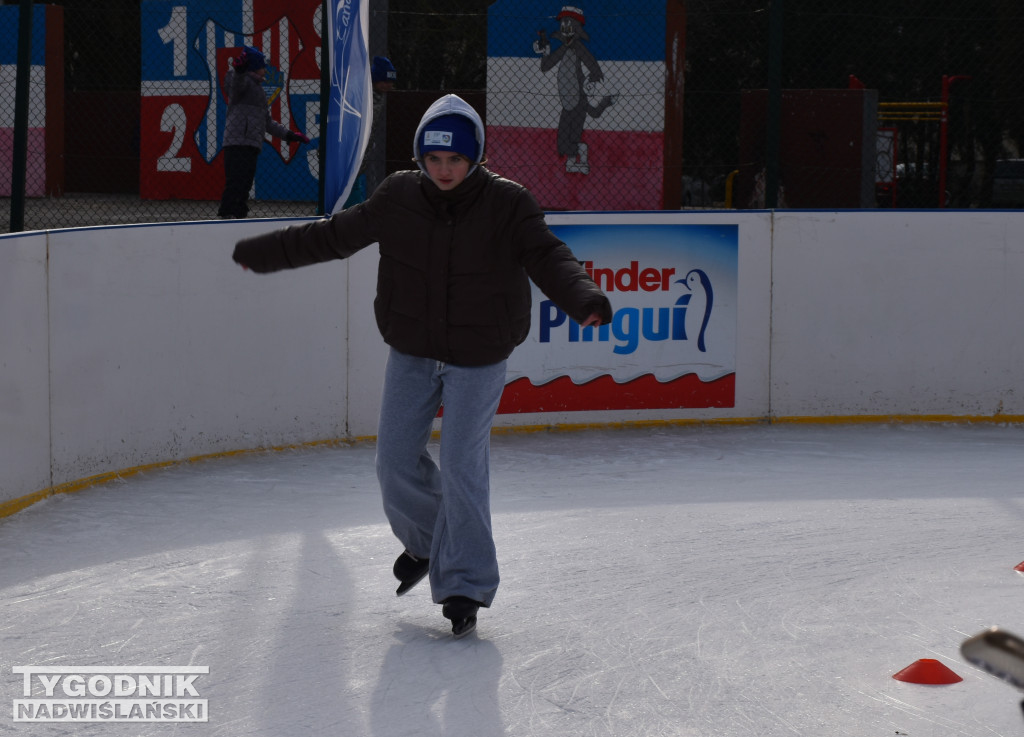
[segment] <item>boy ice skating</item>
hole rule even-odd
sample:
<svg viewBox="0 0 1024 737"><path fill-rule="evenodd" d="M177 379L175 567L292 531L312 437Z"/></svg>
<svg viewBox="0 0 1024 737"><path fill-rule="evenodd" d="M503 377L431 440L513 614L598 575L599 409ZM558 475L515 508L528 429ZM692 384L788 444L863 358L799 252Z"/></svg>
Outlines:
<svg viewBox="0 0 1024 737"><path fill-rule="evenodd" d="M432 597L458 638L474 630L479 607L490 607L500 582L491 524L489 476L490 429L504 388L506 359L528 335L531 317L531 280L559 307L584 327L611 322L612 306L569 249L547 227L543 214L529 190L484 168L484 125L473 107L454 94L434 101L420 120L412 145L418 170L394 172L365 201L330 217L242 240L235 247L233 260L258 274L348 257L377 241L380 255L374 311L381 335L389 346L378 431L376 466L386 517L404 550L393 566L399 596L428 576ZM444 406L439 465L427 451L433 420Z"/></svg>

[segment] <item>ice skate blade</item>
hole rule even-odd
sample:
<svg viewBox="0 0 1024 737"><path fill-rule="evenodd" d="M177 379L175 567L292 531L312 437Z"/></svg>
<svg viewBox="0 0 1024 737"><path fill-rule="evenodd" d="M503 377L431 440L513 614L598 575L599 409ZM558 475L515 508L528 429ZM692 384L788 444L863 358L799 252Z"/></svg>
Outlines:
<svg viewBox="0 0 1024 737"><path fill-rule="evenodd" d="M402 596L419 583L422 579L426 577L427 573L426 570L423 574L416 578L401 582L396 591L396 596Z"/></svg>
<svg viewBox="0 0 1024 737"><path fill-rule="evenodd" d="M453 634L453 639L457 640L465 637L476 630L477 622L477 617L471 617L457 622L453 622L452 628Z"/></svg>

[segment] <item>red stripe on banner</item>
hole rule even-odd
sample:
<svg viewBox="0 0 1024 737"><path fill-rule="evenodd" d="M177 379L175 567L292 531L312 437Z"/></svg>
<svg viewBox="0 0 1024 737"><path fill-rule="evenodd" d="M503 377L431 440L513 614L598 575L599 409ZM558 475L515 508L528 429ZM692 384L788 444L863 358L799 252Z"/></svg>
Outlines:
<svg viewBox="0 0 1024 737"><path fill-rule="evenodd" d="M663 133L656 132L584 130L583 141L586 145L587 171L570 171L565 157L558 154L556 129L492 126L487 129L487 165L489 169L530 189L542 208L550 210L642 210L661 209L663 200Z"/></svg>
<svg viewBox="0 0 1024 737"><path fill-rule="evenodd" d="M669 382L660 382L650 374L622 384L616 383L612 377L605 375L581 385L574 384L569 377L562 377L540 386L534 386L527 377L506 384L497 414L537 412L688 408L733 407L735 403L735 374L731 373L711 382L702 382L696 374L688 374Z"/></svg>
<svg viewBox="0 0 1024 737"><path fill-rule="evenodd" d="M322 5L321 0L263 0L253 4L253 20L255 29L261 34L268 29L271 33L270 47L261 49L269 64L282 69L285 65L280 56L280 20L287 18L289 30L288 37L289 46L288 57L289 79L320 79L317 52L320 48L321 38L316 28ZM257 48L262 39L254 39Z"/></svg>
<svg viewBox="0 0 1024 737"><path fill-rule="evenodd" d="M46 147L45 143L46 129L30 127L27 134L27 152L26 184L25 195L31 197L39 197L45 194L45 175L46 171L45 160ZM12 193L13 175L14 128L0 128L0 197L10 197Z"/></svg>

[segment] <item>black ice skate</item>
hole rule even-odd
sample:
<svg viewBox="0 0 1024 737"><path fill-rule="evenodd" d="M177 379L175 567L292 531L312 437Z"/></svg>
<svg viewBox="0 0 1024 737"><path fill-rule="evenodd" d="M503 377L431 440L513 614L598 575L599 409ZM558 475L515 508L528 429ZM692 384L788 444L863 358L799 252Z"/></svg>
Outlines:
<svg viewBox="0 0 1024 737"><path fill-rule="evenodd" d="M452 631L455 639L459 639L471 633L476 629L477 619L476 615L481 604L474 600L461 596L452 596L443 601L442 615L452 621Z"/></svg>
<svg viewBox="0 0 1024 737"><path fill-rule="evenodd" d="M406 549L394 563L393 571L395 578L401 582L396 591L396 596L402 596L426 576L429 570L429 558L416 558Z"/></svg>

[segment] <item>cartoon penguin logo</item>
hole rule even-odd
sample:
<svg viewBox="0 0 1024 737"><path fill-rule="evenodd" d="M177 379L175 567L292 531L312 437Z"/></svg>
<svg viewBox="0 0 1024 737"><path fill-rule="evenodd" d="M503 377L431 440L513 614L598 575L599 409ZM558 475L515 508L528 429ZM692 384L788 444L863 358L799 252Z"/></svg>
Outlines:
<svg viewBox="0 0 1024 737"><path fill-rule="evenodd" d="M697 334L697 347L700 352L706 352L706 332L713 304L713 290L710 280L705 272L699 269L692 269L685 278L674 282L683 285L690 292L679 297L675 304L685 306L686 310L684 332L686 336Z"/></svg>
<svg viewBox="0 0 1024 737"><path fill-rule="evenodd" d="M582 141L584 127L587 117L597 118L616 101L615 95L605 95L593 106L587 95L600 89L604 76L599 64L587 47L590 37L584 28L585 18L582 8L565 5L556 17L560 28L550 36L562 44L552 52L546 31L538 30L538 38L533 44L533 51L541 55L541 71L545 73L557 66L557 87L561 108L557 132L557 155L566 157L566 172L589 174L588 145Z"/></svg>

